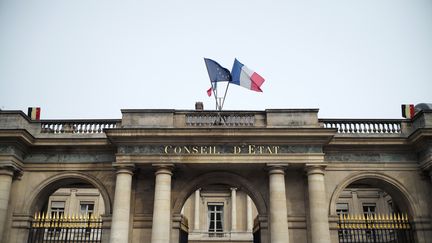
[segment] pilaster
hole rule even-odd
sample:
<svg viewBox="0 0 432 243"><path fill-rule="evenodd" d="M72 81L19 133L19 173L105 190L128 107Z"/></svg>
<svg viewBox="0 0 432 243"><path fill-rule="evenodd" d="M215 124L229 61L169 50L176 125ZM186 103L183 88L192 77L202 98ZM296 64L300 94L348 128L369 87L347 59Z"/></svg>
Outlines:
<svg viewBox="0 0 432 243"><path fill-rule="evenodd" d="M200 213L199 215L200 209L200 190L202 189L198 189L195 191L195 195L194 212L194 229L195 231L199 231L200 227Z"/></svg>
<svg viewBox="0 0 432 243"><path fill-rule="evenodd" d="M252 232L253 230L253 221L252 206L252 202L251 198L247 195L246 194L247 202L246 206L247 208L247 232Z"/></svg>
<svg viewBox="0 0 432 243"><path fill-rule="evenodd" d="M231 232L233 232L237 231L237 216L236 211L237 213L236 206L236 192L237 188L230 188L231 190Z"/></svg>

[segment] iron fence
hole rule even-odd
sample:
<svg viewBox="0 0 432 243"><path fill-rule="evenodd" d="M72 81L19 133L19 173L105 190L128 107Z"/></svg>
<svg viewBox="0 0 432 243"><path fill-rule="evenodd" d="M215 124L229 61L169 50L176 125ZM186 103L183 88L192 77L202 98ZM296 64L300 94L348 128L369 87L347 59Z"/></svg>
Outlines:
<svg viewBox="0 0 432 243"><path fill-rule="evenodd" d="M90 216L88 215L84 216L80 215L69 216L59 215L50 216L49 214L38 213L35 216L31 224L28 240L28 243L55 243L59 242L72 243L100 243L102 239L102 221L101 217Z"/></svg>
<svg viewBox="0 0 432 243"><path fill-rule="evenodd" d="M357 215L341 214L339 218L338 227L338 231L339 243L410 243L415 242L411 225L408 218L407 214L366 214Z"/></svg>

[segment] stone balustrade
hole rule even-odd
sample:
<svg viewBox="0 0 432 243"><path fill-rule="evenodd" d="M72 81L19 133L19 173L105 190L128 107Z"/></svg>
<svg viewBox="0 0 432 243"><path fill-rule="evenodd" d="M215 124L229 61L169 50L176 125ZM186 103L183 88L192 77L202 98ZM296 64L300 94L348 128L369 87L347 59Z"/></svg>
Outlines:
<svg viewBox="0 0 432 243"><path fill-rule="evenodd" d="M9 123L0 123L0 129L9 129L24 128L32 133L53 134L104 134L104 129L119 128L185 128L226 127L239 128L243 127L294 128L325 128L336 129L338 135L363 135L406 136L419 127L426 123L422 121L423 116L430 115L426 112L412 121L401 119L318 119L317 114L319 110L307 109L289 109L287 110L243 111L205 111L161 110L122 110L123 118L121 119L59 120L50 120L30 121L23 112L15 111L1 111L2 119Z"/></svg>
<svg viewBox="0 0 432 243"><path fill-rule="evenodd" d="M240 127L253 127L255 124L255 114L249 113L234 113L202 112L194 112L186 114L186 125L194 127L194 126L198 127L217 126Z"/></svg>
<svg viewBox="0 0 432 243"><path fill-rule="evenodd" d="M397 119L319 119L320 122L324 128L336 128L338 133L353 134L398 134L402 133L402 124L403 120Z"/></svg>
<svg viewBox="0 0 432 243"><path fill-rule="evenodd" d="M62 134L65 133L84 134L88 134L103 133L103 129L119 127L121 120L42 120L41 123L41 132L44 133Z"/></svg>

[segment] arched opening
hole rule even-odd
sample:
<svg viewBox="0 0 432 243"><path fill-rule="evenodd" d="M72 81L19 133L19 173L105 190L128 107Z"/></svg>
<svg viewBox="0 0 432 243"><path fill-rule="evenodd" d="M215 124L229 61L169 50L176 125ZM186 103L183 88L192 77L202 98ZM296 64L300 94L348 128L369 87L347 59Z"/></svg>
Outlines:
<svg viewBox="0 0 432 243"><path fill-rule="evenodd" d="M88 241L97 242L101 242L102 238L102 220L101 216L107 214L111 208L108 193L97 179L85 174L79 173L67 173L60 174L46 180L39 185L31 197L27 205L27 209L31 215L34 215L29 233L28 242L42 242L75 241L79 240L84 242Z"/></svg>
<svg viewBox="0 0 432 243"><path fill-rule="evenodd" d="M75 172L71 173L62 173L52 177L44 181L39 185L36 188L30 197L26 204L25 209L28 213L32 215L37 212L42 212L48 208L49 197L61 188L92 188L97 189L103 202L103 206L104 210L101 214L111 214L111 200L108 193L106 189L100 181L92 176L87 174Z"/></svg>
<svg viewBox="0 0 432 243"><path fill-rule="evenodd" d="M251 183L242 177L233 173L225 172L214 172L204 174L189 182L187 186L181 190L178 197L174 202L174 214L182 215L182 217L187 223L187 237L182 236L180 232L179 242L183 243L188 242L194 243L195 242L214 241L222 243L235 242L261 242L260 227L260 220L265 221L266 204L260 192L256 191Z"/></svg>
<svg viewBox="0 0 432 243"><path fill-rule="evenodd" d="M396 180L386 175L377 173L362 173L351 176L338 187L332 197L330 208L332 215L338 215L338 234L339 242L415 242L413 228L411 221L415 212L415 208L412 200L402 184Z"/></svg>

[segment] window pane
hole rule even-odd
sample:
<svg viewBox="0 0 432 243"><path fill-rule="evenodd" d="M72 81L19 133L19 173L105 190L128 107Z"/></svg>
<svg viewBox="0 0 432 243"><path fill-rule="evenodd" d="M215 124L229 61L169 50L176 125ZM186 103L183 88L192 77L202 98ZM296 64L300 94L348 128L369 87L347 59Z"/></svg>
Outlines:
<svg viewBox="0 0 432 243"><path fill-rule="evenodd" d="M94 209L94 203L92 202L81 202L80 205L80 213L83 215L87 215L87 213L90 217L93 213Z"/></svg>
<svg viewBox="0 0 432 243"><path fill-rule="evenodd" d="M221 221L217 221L216 224L216 230L219 231L223 231L222 226L222 222Z"/></svg>

